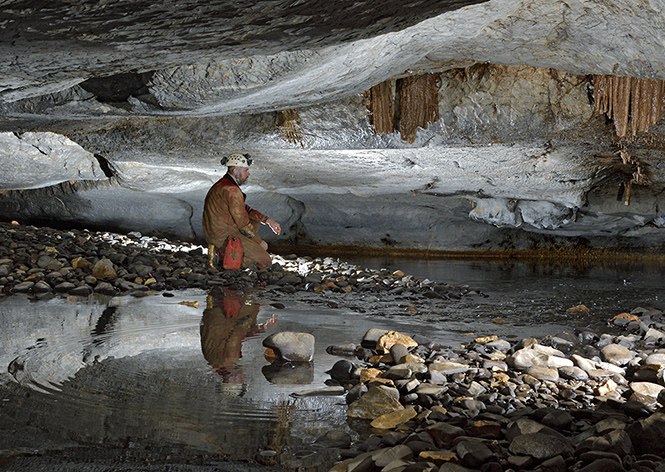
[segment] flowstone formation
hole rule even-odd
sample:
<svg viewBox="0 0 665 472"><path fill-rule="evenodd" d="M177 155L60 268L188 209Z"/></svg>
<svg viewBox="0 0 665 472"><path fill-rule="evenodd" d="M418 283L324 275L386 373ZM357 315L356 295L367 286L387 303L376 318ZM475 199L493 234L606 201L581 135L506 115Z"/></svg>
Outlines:
<svg viewBox="0 0 665 472"><path fill-rule="evenodd" d="M663 21L657 1L619 7L581 0L559 4L541 1L423 2L379 7L365 1L338 10L315 0L296 3L256 2L244 9L220 1L169 6L67 4L37 8L19 1L9 3L2 14L5 59L0 67L0 218L27 223L82 227L167 236L202 243L201 208L206 191L223 173L219 157L234 151L250 152L256 161L247 190L249 204L278 219L285 233L278 239L262 234L276 248L331 245L397 250L446 251L534 250L572 248L660 249L663 245L663 78Z"/></svg>

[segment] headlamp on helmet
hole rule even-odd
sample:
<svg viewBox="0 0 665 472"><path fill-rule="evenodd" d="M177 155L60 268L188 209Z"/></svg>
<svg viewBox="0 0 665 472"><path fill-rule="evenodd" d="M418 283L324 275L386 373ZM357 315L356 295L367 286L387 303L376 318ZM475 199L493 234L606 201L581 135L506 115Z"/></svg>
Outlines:
<svg viewBox="0 0 665 472"><path fill-rule="evenodd" d="M220 162L223 166L232 167L248 167L252 164L253 160L248 153L244 154L237 153L233 153L228 156L222 158Z"/></svg>

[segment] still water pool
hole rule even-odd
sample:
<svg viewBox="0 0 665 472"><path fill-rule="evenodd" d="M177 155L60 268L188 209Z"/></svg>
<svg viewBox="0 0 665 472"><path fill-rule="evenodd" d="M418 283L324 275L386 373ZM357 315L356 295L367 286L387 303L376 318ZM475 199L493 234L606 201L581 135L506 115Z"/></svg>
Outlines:
<svg viewBox="0 0 665 472"><path fill-rule="evenodd" d="M291 468L324 466L327 460L314 441L331 428L356 434L347 424L344 398L327 396L297 397L291 394L324 387L328 369L340 358L325 352L330 344L358 343L368 328L378 328L428 336L445 344L458 345L477 335L497 334L511 338L555 334L560 331L586 327L601 330L610 316L641 306L665 309L663 287L664 266L644 264L574 267L501 262L358 259L350 262L364 267L398 269L414 276L479 289L480 295L447 302L445 306L413 313L373 309L381 299L367 299L365 310L349 309L342 303L315 306L298 299L298 294L274 304L263 293L214 300L198 289L179 292L170 297L160 295L104 299L56 298L38 303L17 295L0 301L0 461L10 471L16 455L41 455L70 448L102 447L146 451L188 451L199 454L219 454L234 460L257 459ZM316 352L312 364L280 370L266 360L262 340L274 331L310 332L316 339ZM571 315L566 309L583 303L590 311Z"/></svg>
<svg viewBox="0 0 665 472"><path fill-rule="evenodd" d="M445 282L454 285L467 285L480 290L487 298L476 299L471 303L452 304L446 312L452 316L463 307L465 315L472 318L492 317L503 317L526 330L518 332L522 337L529 332L538 337L555 333L542 331L542 327L548 323L554 323L580 328L585 326L600 328L605 325L607 320L618 313L629 311L639 306L665 309L665 265L646 262L619 262L598 264L560 261L556 263L477 261L424 260L412 259L358 259L351 261L360 266L393 270L399 269L416 277ZM588 314L569 314L567 308L583 305L589 308Z"/></svg>

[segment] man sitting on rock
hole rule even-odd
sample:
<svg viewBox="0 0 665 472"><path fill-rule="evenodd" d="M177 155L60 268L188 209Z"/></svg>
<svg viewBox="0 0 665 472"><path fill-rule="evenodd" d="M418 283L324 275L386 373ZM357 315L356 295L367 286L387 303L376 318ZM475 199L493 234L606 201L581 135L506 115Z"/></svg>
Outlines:
<svg viewBox="0 0 665 472"><path fill-rule="evenodd" d="M259 267L271 264L271 258L267 251L268 245L258 236L258 228L260 224L268 225L275 234L281 234L281 228L278 223L245 204L245 195L240 188L250 177L249 167L253 161L248 154L233 153L221 160L222 165L228 166L227 173L217 182L209 190L205 199L202 222L206 240L211 247L210 265L216 266L213 256L221 248L219 256L224 258L224 253L229 237L238 238L242 247L243 253L241 267L247 267L254 263Z"/></svg>

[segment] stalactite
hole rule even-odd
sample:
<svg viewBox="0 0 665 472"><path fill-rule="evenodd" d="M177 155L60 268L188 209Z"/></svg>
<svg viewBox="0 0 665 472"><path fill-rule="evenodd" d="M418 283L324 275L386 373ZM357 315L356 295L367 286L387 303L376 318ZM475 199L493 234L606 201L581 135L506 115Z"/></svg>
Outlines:
<svg viewBox="0 0 665 472"><path fill-rule="evenodd" d="M613 102L613 112L615 128L618 136L622 137L626 136L628 126L628 122L630 114L630 105L631 79L629 76L615 81L616 85L614 89L615 92L612 98Z"/></svg>
<svg viewBox="0 0 665 472"><path fill-rule="evenodd" d="M282 110L278 112L278 126L280 127L283 139L293 144L298 144L304 147L302 131L300 124L300 118L297 112L291 108L286 110Z"/></svg>
<svg viewBox="0 0 665 472"><path fill-rule="evenodd" d="M401 139L409 143L414 143L418 127L426 128L428 124L435 122L439 119L438 98L438 82L439 78L438 74L425 74L411 76L398 80L397 84L399 99L399 127Z"/></svg>
<svg viewBox="0 0 665 472"><path fill-rule="evenodd" d="M439 119L438 97L439 89L439 74L428 73L421 75L414 75L397 80L396 87L398 97L394 97L390 80L383 82L373 87L366 93L367 105L370 121L376 134L383 135L397 131L398 120L401 139L409 143L414 143L418 126L423 128Z"/></svg>
<svg viewBox="0 0 665 472"><path fill-rule="evenodd" d="M607 114L609 110L609 90L611 87L610 82L611 76L594 76L593 79L595 106L596 112L603 114Z"/></svg>
<svg viewBox="0 0 665 472"><path fill-rule="evenodd" d="M663 97L665 90L665 82L657 79L648 80L628 77L606 76L593 76L594 89L595 109L600 113L606 114L614 123L618 137L626 137L630 123L631 135L636 136L638 131L646 132L650 127L659 121L663 107Z"/></svg>
<svg viewBox="0 0 665 472"><path fill-rule="evenodd" d="M637 106L631 106L631 132L634 137L636 135L638 130L641 130L647 121L648 114L648 110L643 108L642 95L646 94L646 90L643 90L643 81L634 78L634 83L631 89L631 102L637 104ZM647 124L647 131L649 126Z"/></svg>
<svg viewBox="0 0 665 472"><path fill-rule="evenodd" d="M385 135L396 131L396 125L394 99L392 88L390 81L385 81L369 89L368 95L369 100L367 105L370 122L376 134L381 135Z"/></svg>
<svg viewBox="0 0 665 472"><path fill-rule="evenodd" d="M649 165L632 156L628 148L623 144L617 152L611 153L596 154L597 162L601 170L599 175L603 175L601 181L614 183L618 183L618 190L617 201L623 200L625 206L629 206L630 204L633 185L648 186L654 183L652 179L653 175Z"/></svg>

